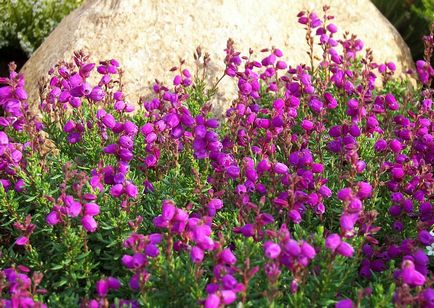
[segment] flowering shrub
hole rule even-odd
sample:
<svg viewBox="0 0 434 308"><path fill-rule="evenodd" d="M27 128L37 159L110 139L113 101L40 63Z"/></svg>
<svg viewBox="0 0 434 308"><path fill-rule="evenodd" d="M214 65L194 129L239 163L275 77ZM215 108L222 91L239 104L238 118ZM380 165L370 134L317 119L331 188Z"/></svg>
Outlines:
<svg viewBox="0 0 434 308"><path fill-rule="evenodd" d="M157 81L153 87L153 99L143 100L136 109L123 91L121 66L115 59L93 64L84 52L76 52L71 63L61 62L49 72L50 80L41 90L40 117L34 115L28 105L23 78L11 64L9 77L1 79L0 99L3 115L0 119L0 183L1 213L0 290L2 307L78 306L89 307L190 306L221 307L237 303L247 306L332 306L341 307L407 305L433 307L432 260L427 255L434 239L430 231L434 222L432 165L434 158L432 91L430 87L434 72L430 62L434 44L433 33L425 37L426 58L416 63L417 87L411 90L405 82L393 79L395 63L374 63L371 50L363 51L363 42L355 36L336 37L337 28L324 6L324 18L319 18L314 12L300 12L298 22L305 28L311 64L290 66L278 48L264 49L260 60L240 54L230 39L227 44L224 77L235 80L238 94L221 120L210 114L212 97L217 85L208 86L198 74L206 71L209 59L197 50L197 74L192 75L182 62L172 70L175 74L172 85L167 86ZM312 53L317 42L322 52L319 56ZM89 80L96 74L100 81L93 85Z"/></svg>

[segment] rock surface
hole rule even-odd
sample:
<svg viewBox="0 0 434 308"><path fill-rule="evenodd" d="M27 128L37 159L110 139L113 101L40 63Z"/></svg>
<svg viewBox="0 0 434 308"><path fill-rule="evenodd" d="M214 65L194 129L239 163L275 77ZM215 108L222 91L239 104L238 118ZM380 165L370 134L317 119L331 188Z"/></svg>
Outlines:
<svg viewBox="0 0 434 308"><path fill-rule="evenodd" d="M150 94L150 86L155 78L167 82L171 80L172 74L168 70L179 63L179 58L186 59L186 67L193 68L193 53L198 45L211 56L211 78L218 78L223 72L224 49L228 38L234 39L237 49L246 54L251 46L258 54L260 49L274 46L282 49L289 64L307 63L305 32L302 25L298 24L296 14L302 10L314 10L321 16L323 4L331 5L330 14L336 16L334 23L338 25L339 31L336 37L341 37L344 30L356 34L365 42L365 46L374 49L374 59L379 62L394 61L397 65L397 74L413 66L409 49L397 31L369 0L354 0L350 2L343 0L277 0L273 1L251 0L211 0L207 1L193 0L178 1L174 0L159 1L155 0L88 0L64 19L32 56L22 69L26 76L27 87L32 100L38 97L38 80L47 74L49 69L62 59L70 60L74 50L83 49L91 52L93 61L104 60L114 58L119 60L124 70L125 91L130 102L138 102L139 96ZM227 79L219 88L220 93L226 94L225 89L235 89Z"/></svg>

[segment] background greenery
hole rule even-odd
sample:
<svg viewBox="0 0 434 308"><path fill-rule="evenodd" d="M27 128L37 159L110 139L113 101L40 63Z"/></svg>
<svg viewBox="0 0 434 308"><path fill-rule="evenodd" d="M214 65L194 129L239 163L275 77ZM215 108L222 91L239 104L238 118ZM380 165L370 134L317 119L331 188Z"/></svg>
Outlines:
<svg viewBox="0 0 434 308"><path fill-rule="evenodd" d="M84 0L0 0L0 46L1 72L7 72L7 63L14 60L19 66L23 65L28 58L40 45L43 41L66 15L81 4Z"/></svg>
<svg viewBox="0 0 434 308"><path fill-rule="evenodd" d="M424 47L422 40L422 36L428 34L431 25L434 21L434 1L430 0L372 0L372 1L382 13L394 26L399 32L411 50L412 56L415 61L423 58Z"/></svg>

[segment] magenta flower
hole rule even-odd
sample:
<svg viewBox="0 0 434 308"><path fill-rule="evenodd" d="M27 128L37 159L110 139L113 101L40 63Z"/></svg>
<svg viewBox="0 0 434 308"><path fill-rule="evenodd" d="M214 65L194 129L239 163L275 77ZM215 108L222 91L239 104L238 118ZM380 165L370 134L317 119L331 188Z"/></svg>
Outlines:
<svg viewBox="0 0 434 308"><path fill-rule="evenodd" d="M278 174L286 174L288 172L288 168L285 164L281 163L280 164L279 162L274 165L274 171Z"/></svg>
<svg viewBox="0 0 434 308"><path fill-rule="evenodd" d="M138 187L131 183L127 183L125 186L125 192L127 196L134 199L137 198L138 194Z"/></svg>
<svg viewBox="0 0 434 308"><path fill-rule="evenodd" d="M55 225L59 223L60 221L60 217L58 212L56 211L52 211L47 215L46 220L46 222L50 225Z"/></svg>
<svg viewBox="0 0 434 308"><path fill-rule="evenodd" d="M309 259L313 259L315 257L316 253L315 249L309 244L307 242L303 242L301 246L301 251L303 255Z"/></svg>
<svg viewBox="0 0 434 308"><path fill-rule="evenodd" d="M351 199L352 197L352 192L351 188L344 188L340 190L339 190L337 194L337 196L340 200L345 201L347 201Z"/></svg>
<svg viewBox="0 0 434 308"><path fill-rule="evenodd" d="M428 246L434 243L434 236L431 235L430 232L426 231L427 230L423 230L419 232L418 238L421 243L425 246ZM431 214L432 212L432 206L431 208Z"/></svg>
<svg viewBox="0 0 434 308"><path fill-rule="evenodd" d="M116 278L112 277L108 277L107 279L109 288L115 290L119 289L121 285L120 281Z"/></svg>
<svg viewBox="0 0 434 308"><path fill-rule="evenodd" d="M176 208L173 202L174 201L164 200L162 204L162 218L167 221L171 220L175 215L176 211Z"/></svg>
<svg viewBox="0 0 434 308"><path fill-rule="evenodd" d="M93 217L89 215L84 215L81 221L84 228L87 232L92 232L96 231L97 227L97 223Z"/></svg>
<svg viewBox="0 0 434 308"><path fill-rule="evenodd" d="M394 168L392 168L391 173L392 177L397 180L398 180L402 179L405 175L405 173L403 169L404 168L396 167Z"/></svg>
<svg viewBox="0 0 434 308"><path fill-rule="evenodd" d="M26 236L20 236L15 242L16 245L21 246L25 246L29 244L29 238Z"/></svg>
<svg viewBox="0 0 434 308"><path fill-rule="evenodd" d="M381 152L385 150L387 147L387 142L383 139L378 140L375 144L374 147L374 148L377 152Z"/></svg>
<svg viewBox="0 0 434 308"><path fill-rule="evenodd" d="M264 159L260 161L257 166L257 171L258 173L262 173L267 171L271 169L271 163L266 159Z"/></svg>
<svg viewBox="0 0 434 308"><path fill-rule="evenodd" d="M76 217L81 213L82 207L81 203L73 199L73 197L68 195L68 196L65 197L64 201L67 208L68 214L71 217Z"/></svg>
<svg viewBox="0 0 434 308"><path fill-rule="evenodd" d="M354 230L353 229L355 224L358 219L359 216L356 212L356 214L343 214L340 219L340 224L343 230L348 231Z"/></svg>
<svg viewBox="0 0 434 308"><path fill-rule="evenodd" d="M352 301L353 300L348 299L344 299L339 301L338 301L335 306L335 308L351 308L355 307Z"/></svg>
<svg viewBox="0 0 434 308"><path fill-rule="evenodd" d="M209 294L205 301L204 306L206 308L219 308L220 304L220 298L218 295L214 294Z"/></svg>
<svg viewBox="0 0 434 308"><path fill-rule="evenodd" d="M117 185L113 185L110 190L110 194L114 197L118 197L122 195L124 189L122 184L115 184Z"/></svg>
<svg viewBox="0 0 434 308"><path fill-rule="evenodd" d="M270 241L268 241L264 243L264 252L266 257L270 259L275 259L280 255L281 249L279 245Z"/></svg>
<svg viewBox="0 0 434 308"><path fill-rule="evenodd" d="M358 185L358 189L357 196L361 199L363 200L368 198L371 197L373 188L372 187L369 183L365 182L359 182Z"/></svg>
<svg viewBox="0 0 434 308"><path fill-rule="evenodd" d="M100 213L100 209L99 206L95 203L88 203L84 205L84 215L94 216L99 214Z"/></svg>
<svg viewBox="0 0 434 308"><path fill-rule="evenodd" d="M328 236L325 241L325 247L331 250L332 250L333 253L336 249L341 243L342 242L340 236L337 234L332 234Z"/></svg>
<svg viewBox="0 0 434 308"><path fill-rule="evenodd" d="M331 33L336 33L337 31L337 26L335 24L331 23L329 24L328 24L326 28L327 28L327 30Z"/></svg>
<svg viewBox="0 0 434 308"><path fill-rule="evenodd" d="M198 264L202 262L204 257L204 251L200 248L196 246L195 246L191 248L190 256L191 258L193 263Z"/></svg>
<svg viewBox="0 0 434 308"><path fill-rule="evenodd" d="M302 128L309 132L313 130L314 126L314 123L312 121L305 119L301 122L301 124Z"/></svg>
<svg viewBox="0 0 434 308"><path fill-rule="evenodd" d="M227 171L228 176L234 179L238 177L240 175L240 171L239 167L235 166L230 166L226 168L226 173Z"/></svg>
<svg viewBox="0 0 434 308"><path fill-rule="evenodd" d="M237 297L235 292L231 290L222 290L221 292L221 296L222 300L225 305L229 305L233 303L236 299L236 297Z"/></svg>
<svg viewBox="0 0 434 308"><path fill-rule="evenodd" d="M354 250L352 246L347 243L342 241L336 249L336 252L343 256L348 257L352 257L354 253Z"/></svg>
<svg viewBox="0 0 434 308"><path fill-rule="evenodd" d="M103 124L109 128L112 129L115 127L116 123L116 121L112 114L106 114L102 119Z"/></svg>
<svg viewBox="0 0 434 308"><path fill-rule="evenodd" d="M425 282L426 280L425 276L415 269L415 267L414 263L410 260L404 260L402 264L402 270L401 275L403 282L411 286L422 286Z"/></svg>
<svg viewBox="0 0 434 308"><path fill-rule="evenodd" d="M104 279L97 281L96 285L96 289L98 296L103 297L105 297L107 295L109 287L108 281Z"/></svg>
<svg viewBox="0 0 434 308"><path fill-rule="evenodd" d="M224 263L231 264L229 265L235 264L237 260L235 256L230 249L227 248L222 250L219 256L221 261Z"/></svg>
<svg viewBox="0 0 434 308"><path fill-rule="evenodd" d="M290 218L295 224L299 224L302 220L302 219L301 215L299 211L293 209L288 212L288 218Z"/></svg>

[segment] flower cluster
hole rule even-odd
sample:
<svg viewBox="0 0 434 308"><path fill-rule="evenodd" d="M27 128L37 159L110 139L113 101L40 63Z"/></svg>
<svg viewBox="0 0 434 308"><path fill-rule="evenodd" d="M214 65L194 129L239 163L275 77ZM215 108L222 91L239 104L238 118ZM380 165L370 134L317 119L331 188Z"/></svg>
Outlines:
<svg viewBox="0 0 434 308"><path fill-rule="evenodd" d="M238 93L221 119L211 113L211 100L220 81L208 88L205 79L210 58L198 48L195 53L196 71L192 75L181 60L169 87L156 79L151 95L141 99L139 105L132 104L123 90L121 64L114 59L93 63L84 52L76 52L71 63L63 61L51 70L49 83L41 89L40 120L28 109L23 77L11 68L9 77L0 79L0 127L0 200L0 232L5 245L0 251L0 291L9 290L0 306L44 306L39 301L61 305L92 307L199 305L209 308L218 308L237 303L247 306L322 306L334 304L338 307L374 306L383 303L429 307L433 305L432 262L424 249L434 244L434 237L430 232L434 223L433 196L434 143L430 57L434 48L432 34L425 38L427 58L416 63L417 88L409 90L404 82L393 78L397 67L393 62L375 63L371 50L364 50L363 42L354 35L338 36L338 29L325 5L323 18L313 12L300 12L296 18L304 28L311 62L307 64L292 63L284 58L282 50L275 47L261 50L259 57L251 49L247 56L238 52L232 39L226 45L223 78L232 79ZM43 272L46 278L33 273L33 282L27 275L29 268ZM48 143L53 143L55 151L41 151ZM49 291L36 289L40 283Z"/></svg>
<svg viewBox="0 0 434 308"><path fill-rule="evenodd" d="M38 288L41 283L43 277L42 273L34 272L30 279L28 275L31 270L26 267L21 265L16 268L7 268L0 271L0 296L1 294L0 304L4 307L32 307L43 308L47 306L33 298L39 294L44 294L48 291L42 288ZM11 298L3 297L3 293L6 290Z"/></svg>

